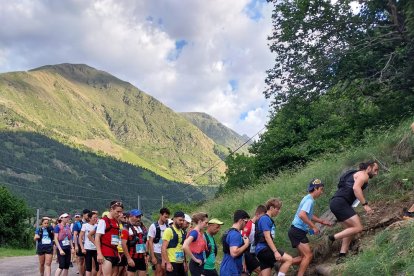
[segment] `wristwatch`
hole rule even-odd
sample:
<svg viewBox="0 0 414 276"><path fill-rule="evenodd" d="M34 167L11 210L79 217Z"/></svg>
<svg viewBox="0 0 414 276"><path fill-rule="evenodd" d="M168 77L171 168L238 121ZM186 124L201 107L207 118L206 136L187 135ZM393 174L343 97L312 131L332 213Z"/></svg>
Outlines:
<svg viewBox="0 0 414 276"><path fill-rule="evenodd" d="M368 201L364 201L366 202L361 205L364 206L368 205Z"/></svg>

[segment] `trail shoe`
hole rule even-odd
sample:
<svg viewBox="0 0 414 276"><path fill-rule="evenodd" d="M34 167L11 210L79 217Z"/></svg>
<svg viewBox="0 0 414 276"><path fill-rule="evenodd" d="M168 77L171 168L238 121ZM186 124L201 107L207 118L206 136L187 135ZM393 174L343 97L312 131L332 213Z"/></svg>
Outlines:
<svg viewBox="0 0 414 276"><path fill-rule="evenodd" d="M403 219L405 220L412 219L414 218L414 212L410 212L406 209L402 210L404 211L403 215Z"/></svg>
<svg viewBox="0 0 414 276"><path fill-rule="evenodd" d="M343 263L346 262L346 256L339 256L337 260L336 261L337 266L338 265Z"/></svg>

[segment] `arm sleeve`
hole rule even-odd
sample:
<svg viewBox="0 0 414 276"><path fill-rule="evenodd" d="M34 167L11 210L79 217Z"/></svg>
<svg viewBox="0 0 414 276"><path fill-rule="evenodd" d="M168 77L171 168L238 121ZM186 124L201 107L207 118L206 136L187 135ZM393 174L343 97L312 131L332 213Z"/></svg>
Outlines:
<svg viewBox="0 0 414 276"><path fill-rule="evenodd" d="M198 236L198 232L194 230L193 230L189 233L190 234L188 235L193 237L193 242L197 240Z"/></svg>
<svg viewBox="0 0 414 276"><path fill-rule="evenodd" d="M162 240L170 241L173 237L172 229L171 228L167 228L164 232L162 238Z"/></svg>
<svg viewBox="0 0 414 276"><path fill-rule="evenodd" d="M121 239L124 240L128 240L129 234L129 228L127 229L124 228L121 233Z"/></svg>
<svg viewBox="0 0 414 276"><path fill-rule="evenodd" d="M57 234L58 234L60 230L59 225L56 225L54 229L54 233Z"/></svg>
<svg viewBox="0 0 414 276"><path fill-rule="evenodd" d="M39 235L39 228L36 228L35 233L35 234Z"/></svg>
<svg viewBox="0 0 414 276"><path fill-rule="evenodd" d="M313 203L311 200L306 200L308 201L305 201L301 209L301 211L304 211L309 214L311 210Z"/></svg>
<svg viewBox="0 0 414 276"><path fill-rule="evenodd" d="M260 219L259 224L259 228L262 229L263 233L265 231L271 231L272 227L273 224L272 224L271 220L267 217L264 216Z"/></svg>
<svg viewBox="0 0 414 276"><path fill-rule="evenodd" d="M106 223L105 222L103 219L101 219L98 224L98 225L96 233L103 234L105 234Z"/></svg>
<svg viewBox="0 0 414 276"><path fill-rule="evenodd" d="M88 224L86 223L85 223L82 225L81 232L86 232L86 228Z"/></svg>
<svg viewBox="0 0 414 276"><path fill-rule="evenodd" d="M152 237L154 238L156 234L156 228L154 224L151 224L151 225L148 231L148 237Z"/></svg>
<svg viewBox="0 0 414 276"><path fill-rule="evenodd" d="M233 246L239 247L241 244L241 234L235 231L230 231L228 235L228 239L229 243L228 243L230 247L235 247Z"/></svg>

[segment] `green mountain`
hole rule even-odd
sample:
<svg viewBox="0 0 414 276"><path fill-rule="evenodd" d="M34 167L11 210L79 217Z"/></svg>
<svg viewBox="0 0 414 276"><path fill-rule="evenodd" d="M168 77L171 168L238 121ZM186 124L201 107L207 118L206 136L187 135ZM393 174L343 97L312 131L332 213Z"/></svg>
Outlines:
<svg viewBox="0 0 414 276"><path fill-rule="evenodd" d="M248 153L248 147L249 143L243 146L242 145L250 138L245 135L242 136L233 130L227 127L221 123L213 117L205 113L197 112L184 112L180 114L197 127L206 135L210 138L217 144L216 151L220 156L225 157L228 153L228 149L235 150L242 146L237 152L242 153Z"/></svg>
<svg viewBox="0 0 414 276"><path fill-rule="evenodd" d="M114 157L120 160L148 169L165 178L183 182L191 182L197 178L197 183L206 183L208 177L196 178L210 167L210 164L219 162L220 158L215 152L215 143L196 127L181 116L152 97L141 91L132 85L109 74L81 64L59 64L61 65L45 66L25 72L0 73L0 104L4 114L16 113L12 121L0 120L1 130L24 131L38 133L67 145L78 147L83 146L95 152L100 152ZM225 166L223 162L211 172L216 176L224 172Z"/></svg>

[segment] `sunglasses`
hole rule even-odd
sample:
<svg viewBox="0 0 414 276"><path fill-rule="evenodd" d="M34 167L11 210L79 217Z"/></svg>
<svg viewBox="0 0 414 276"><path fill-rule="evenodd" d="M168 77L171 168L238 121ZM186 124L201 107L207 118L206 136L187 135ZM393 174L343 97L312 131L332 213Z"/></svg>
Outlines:
<svg viewBox="0 0 414 276"><path fill-rule="evenodd" d="M112 206L111 204L111 208L116 207L122 207L123 209L123 203L121 202L115 202Z"/></svg>

